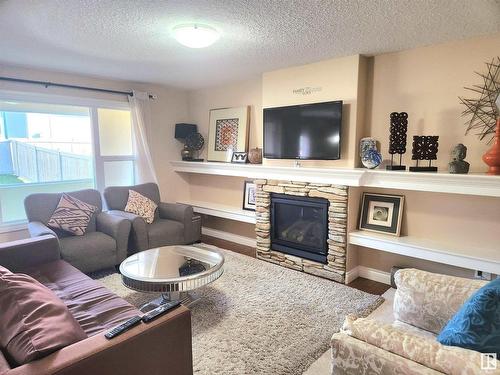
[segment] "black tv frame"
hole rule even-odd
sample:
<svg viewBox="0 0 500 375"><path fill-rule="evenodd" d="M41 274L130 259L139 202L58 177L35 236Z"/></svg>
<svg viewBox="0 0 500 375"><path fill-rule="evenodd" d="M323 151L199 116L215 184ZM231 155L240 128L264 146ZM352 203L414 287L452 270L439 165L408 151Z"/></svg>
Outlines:
<svg viewBox="0 0 500 375"><path fill-rule="evenodd" d="M285 106L273 107L264 108L263 111L263 157L267 159L276 160L340 160L342 155L342 150L341 146L342 140L342 132L343 126L342 128L343 116L343 100L335 100L337 101L332 101L311 103ZM266 156L265 151L265 147L266 141L265 143L266 134L265 130L264 111L267 109L278 109L296 107L302 107L309 106L317 104L336 104L340 103L342 111L341 113L339 134L340 136L338 148L339 150L338 157L330 158L306 158L298 157L290 158L270 157Z"/></svg>

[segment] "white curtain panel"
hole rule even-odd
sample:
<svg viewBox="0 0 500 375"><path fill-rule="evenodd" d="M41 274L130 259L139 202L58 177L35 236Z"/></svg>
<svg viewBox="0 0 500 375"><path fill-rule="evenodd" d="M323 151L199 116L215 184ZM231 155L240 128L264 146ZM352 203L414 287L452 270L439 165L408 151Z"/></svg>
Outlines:
<svg viewBox="0 0 500 375"><path fill-rule="evenodd" d="M158 182L152 159L147 137L147 133L146 129L150 128L149 117L149 96L147 92L133 91L133 95L128 97L131 109L132 122L134 142L133 141L136 158L135 167L135 180L136 184L151 182L159 183Z"/></svg>

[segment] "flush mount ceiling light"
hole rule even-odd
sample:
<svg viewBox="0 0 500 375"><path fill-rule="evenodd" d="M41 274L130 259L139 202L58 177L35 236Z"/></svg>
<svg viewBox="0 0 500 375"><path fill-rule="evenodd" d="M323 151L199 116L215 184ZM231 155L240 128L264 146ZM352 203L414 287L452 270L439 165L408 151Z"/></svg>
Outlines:
<svg viewBox="0 0 500 375"><path fill-rule="evenodd" d="M181 44L191 48L203 48L212 45L220 36L216 29L206 25L194 24L185 24L176 26L173 30L175 39Z"/></svg>

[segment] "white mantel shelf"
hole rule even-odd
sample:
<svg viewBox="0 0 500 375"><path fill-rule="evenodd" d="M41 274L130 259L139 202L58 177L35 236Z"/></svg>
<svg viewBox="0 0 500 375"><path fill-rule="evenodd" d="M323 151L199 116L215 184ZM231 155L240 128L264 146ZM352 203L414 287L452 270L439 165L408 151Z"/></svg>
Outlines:
<svg viewBox="0 0 500 375"><path fill-rule="evenodd" d="M351 186L387 188L418 191L500 197L500 176L491 176L484 174L473 174L461 175L445 173L424 173L377 170L371 170L360 168L322 168L269 166L265 165L237 164L214 162L200 162L170 161L175 172L252 178L275 179L322 183L327 183Z"/></svg>
<svg viewBox="0 0 500 375"><path fill-rule="evenodd" d="M398 237L364 231L354 231L349 234L349 244L356 245L410 257L451 265L468 269L479 270L496 274L500 274L500 251L495 248L487 248L475 246L455 245L446 244L426 239L409 236Z"/></svg>
<svg viewBox="0 0 500 375"><path fill-rule="evenodd" d="M329 169L331 168L280 167L260 165L224 163L220 162L198 162L170 161L171 164L176 172L181 172L203 174L230 176L238 177L288 180L323 183L332 183L350 186L359 186L359 182L363 171L362 169Z"/></svg>

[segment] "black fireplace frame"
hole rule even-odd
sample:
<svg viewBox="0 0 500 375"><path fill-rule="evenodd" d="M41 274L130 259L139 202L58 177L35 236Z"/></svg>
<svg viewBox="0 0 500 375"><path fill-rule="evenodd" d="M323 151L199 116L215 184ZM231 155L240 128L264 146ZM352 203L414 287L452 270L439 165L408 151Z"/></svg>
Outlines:
<svg viewBox="0 0 500 375"><path fill-rule="evenodd" d="M305 197L275 193L271 193L270 218L271 229L270 227L271 249L276 251L325 264L327 264L328 244L328 220L329 200L322 198ZM284 204L282 203L300 206L312 207L320 209L324 212L322 225L323 229L323 234L322 249L298 243L296 242L288 241L278 238L275 234L276 223L275 222L276 218L275 209L276 204Z"/></svg>

